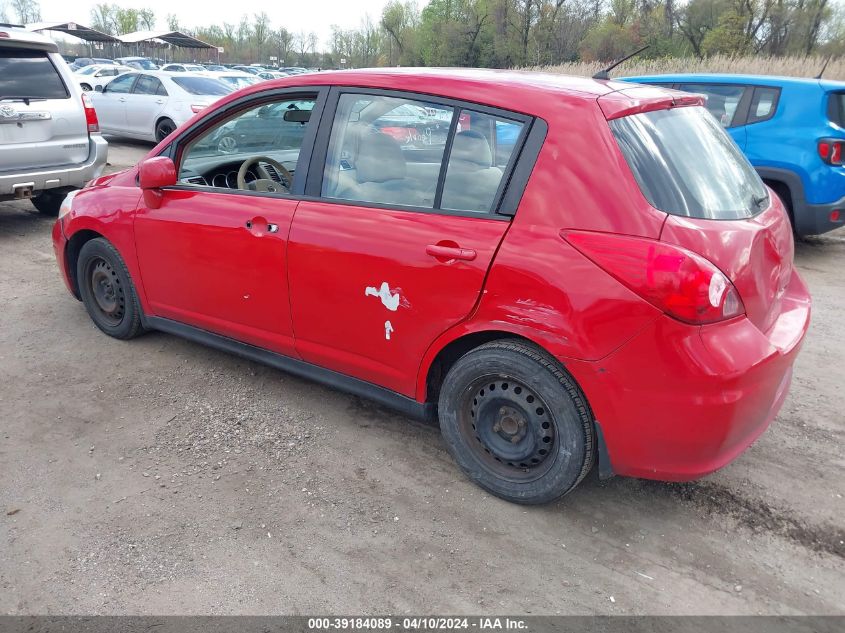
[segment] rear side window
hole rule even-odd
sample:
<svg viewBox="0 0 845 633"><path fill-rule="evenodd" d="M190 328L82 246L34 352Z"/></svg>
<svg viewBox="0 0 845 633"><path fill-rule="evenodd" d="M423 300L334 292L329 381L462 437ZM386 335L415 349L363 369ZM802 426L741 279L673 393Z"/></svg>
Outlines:
<svg viewBox="0 0 845 633"><path fill-rule="evenodd" d="M692 93L703 94L707 97L705 107L720 123L724 127L733 127L737 111L745 90L745 86L705 84L680 84L678 88L683 91Z"/></svg>
<svg viewBox="0 0 845 633"><path fill-rule="evenodd" d="M203 77L174 77L173 81L190 94L199 95L221 96L228 94L233 91L233 88L215 79Z"/></svg>
<svg viewBox="0 0 845 633"><path fill-rule="evenodd" d="M778 88L756 87L754 92L750 106L747 123L755 123L767 120L774 116L776 109L780 91Z"/></svg>
<svg viewBox="0 0 845 633"><path fill-rule="evenodd" d="M46 52L12 49L0 49L0 99L18 98L25 99L62 99L70 96L57 70Z"/></svg>
<svg viewBox="0 0 845 633"><path fill-rule="evenodd" d="M831 93L828 97L828 119L833 123L841 127L845 128L845 93Z"/></svg>
<svg viewBox="0 0 845 633"><path fill-rule="evenodd" d="M621 150L643 193L651 205L660 210L674 215L708 219L739 219L752 217L764 208L768 201L767 191L757 173L720 125L700 107L681 107L637 114L610 121L610 126Z"/></svg>

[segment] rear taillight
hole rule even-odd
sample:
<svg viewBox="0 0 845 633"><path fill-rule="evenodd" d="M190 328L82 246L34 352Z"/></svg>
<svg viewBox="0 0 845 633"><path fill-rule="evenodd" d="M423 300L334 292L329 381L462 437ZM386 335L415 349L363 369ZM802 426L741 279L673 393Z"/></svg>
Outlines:
<svg viewBox="0 0 845 633"><path fill-rule="evenodd" d="M99 132L99 127L97 115L90 98L88 94L82 93L82 101L85 113L88 132Z"/></svg>
<svg viewBox="0 0 845 633"><path fill-rule="evenodd" d="M562 237L583 254L623 284L647 301L676 319L693 324L704 324L728 319L745 313L744 306L736 289L728 278L713 264L703 257L681 247L653 240L611 234L575 231L561 231Z"/></svg>
<svg viewBox="0 0 845 633"><path fill-rule="evenodd" d="M203 104L193 104L189 107L193 113L198 113L207 107L207 105Z"/></svg>
<svg viewBox="0 0 845 633"><path fill-rule="evenodd" d="M843 165L843 145L845 145L845 141L838 139L822 139L818 141L818 153L824 162L831 165L838 166Z"/></svg>

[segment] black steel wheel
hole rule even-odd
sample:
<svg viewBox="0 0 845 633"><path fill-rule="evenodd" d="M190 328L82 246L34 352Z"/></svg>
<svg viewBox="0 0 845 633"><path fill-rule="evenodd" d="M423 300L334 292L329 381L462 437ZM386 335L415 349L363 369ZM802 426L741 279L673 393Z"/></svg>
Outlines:
<svg viewBox="0 0 845 633"><path fill-rule="evenodd" d="M172 120L165 118L157 123L155 131L155 137L158 142L162 141L174 131L175 131L177 126Z"/></svg>
<svg viewBox="0 0 845 633"><path fill-rule="evenodd" d="M104 332L118 339L130 339L142 332L140 305L131 279L123 261L116 249L104 238L96 238L85 243L80 250L76 268L76 278L81 298L91 319Z"/></svg>
<svg viewBox="0 0 845 633"><path fill-rule="evenodd" d="M462 356L448 372L441 389L438 406L441 429L450 451L463 471L481 487L507 500L527 504L545 503L568 493L586 476L594 462L594 433L592 415L581 391L560 364L538 347L519 340L501 340L483 345Z"/></svg>

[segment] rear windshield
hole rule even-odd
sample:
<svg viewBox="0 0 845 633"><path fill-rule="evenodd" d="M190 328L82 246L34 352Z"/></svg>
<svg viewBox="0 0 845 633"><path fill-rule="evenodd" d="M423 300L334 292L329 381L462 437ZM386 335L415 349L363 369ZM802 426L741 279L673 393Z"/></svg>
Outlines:
<svg viewBox="0 0 845 633"><path fill-rule="evenodd" d="M713 116L701 107L681 107L638 114L610 121L613 133L644 195L652 206L669 214L706 219L736 219L752 217L768 205L767 190L751 165Z"/></svg>
<svg viewBox="0 0 845 633"><path fill-rule="evenodd" d="M233 91L232 87L226 85L215 79L204 77L174 77L173 81L178 85L191 94L198 95L210 95L215 96L228 94Z"/></svg>
<svg viewBox="0 0 845 633"><path fill-rule="evenodd" d="M845 93L832 93L829 95L828 106L828 117L830 121L841 127L845 127Z"/></svg>
<svg viewBox="0 0 845 633"><path fill-rule="evenodd" d="M58 72L50 60L47 53L43 51L20 50L16 49L0 49L0 99L18 98L25 99L59 99L68 98L69 94Z"/></svg>

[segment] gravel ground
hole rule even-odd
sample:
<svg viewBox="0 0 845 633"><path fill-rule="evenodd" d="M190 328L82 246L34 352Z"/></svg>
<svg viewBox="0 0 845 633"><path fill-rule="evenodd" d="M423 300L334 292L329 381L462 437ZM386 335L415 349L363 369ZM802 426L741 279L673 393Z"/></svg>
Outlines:
<svg viewBox="0 0 845 633"><path fill-rule="evenodd" d="M94 328L81 304L69 297L58 275L50 243L51 221L34 213L28 203L0 203L0 574L0 614L275 614L344 613L679 614L845 614L843 464L843 315L845 311L845 229L796 245L796 260L816 299L813 325L797 364L792 391L776 422L751 449L724 470L696 483L674 485L619 478L600 484L593 475L570 497L545 507L523 508L492 498L467 481L452 462L435 427L417 423L345 394L168 335L153 333L130 343L110 339ZM113 143L113 169L133 163L149 148L143 144Z"/></svg>

